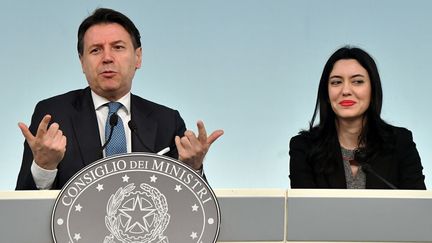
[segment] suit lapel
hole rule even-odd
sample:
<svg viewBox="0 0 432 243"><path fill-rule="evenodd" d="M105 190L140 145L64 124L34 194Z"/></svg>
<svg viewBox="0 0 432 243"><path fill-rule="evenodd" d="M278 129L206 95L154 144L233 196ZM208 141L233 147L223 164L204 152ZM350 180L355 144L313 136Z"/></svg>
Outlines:
<svg viewBox="0 0 432 243"><path fill-rule="evenodd" d="M132 133L132 151L135 152L159 152L155 150L155 143L157 131L158 126L156 121L155 121L150 118L151 108L134 95L131 95L131 118L134 122L136 126L138 135L143 141L144 145L140 142L136 135Z"/></svg>
<svg viewBox="0 0 432 243"><path fill-rule="evenodd" d="M91 97L90 89L86 87L83 91L80 97L76 101L74 105L76 111L72 118L72 124L74 131L76 139L76 143L79 148L84 164L87 165L101 158L102 158L102 153L101 144L98 125L95 111L94 104Z"/></svg>

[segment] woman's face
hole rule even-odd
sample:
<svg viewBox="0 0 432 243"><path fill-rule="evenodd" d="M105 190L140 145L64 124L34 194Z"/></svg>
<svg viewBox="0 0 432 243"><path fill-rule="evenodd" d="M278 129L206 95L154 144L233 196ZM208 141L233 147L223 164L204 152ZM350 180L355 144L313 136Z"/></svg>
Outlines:
<svg viewBox="0 0 432 243"><path fill-rule="evenodd" d="M335 112L337 119L352 120L361 119L368 108L371 100L371 82L367 70L361 66L357 60L353 59L341 59L335 63L329 77L328 86L329 99L333 110Z"/></svg>

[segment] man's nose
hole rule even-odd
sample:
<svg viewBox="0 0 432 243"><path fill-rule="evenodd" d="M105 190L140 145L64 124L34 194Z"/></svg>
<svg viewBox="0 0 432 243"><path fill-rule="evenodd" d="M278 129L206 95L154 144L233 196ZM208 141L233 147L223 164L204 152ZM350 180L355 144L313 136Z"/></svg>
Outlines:
<svg viewBox="0 0 432 243"><path fill-rule="evenodd" d="M112 54L111 49L110 51L108 47L105 51L104 49L103 56L103 63L112 63L114 59Z"/></svg>

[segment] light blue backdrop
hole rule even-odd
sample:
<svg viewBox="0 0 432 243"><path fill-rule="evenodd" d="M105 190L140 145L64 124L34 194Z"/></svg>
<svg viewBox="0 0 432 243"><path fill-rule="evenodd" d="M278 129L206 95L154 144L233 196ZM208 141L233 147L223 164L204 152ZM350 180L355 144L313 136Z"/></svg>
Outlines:
<svg viewBox="0 0 432 243"><path fill-rule="evenodd" d="M36 1L2 1L0 13L1 53L0 64L3 107L1 129L0 189L7 190L14 188L21 161L23 138L17 126L18 121L29 122L35 105L39 100L86 86L76 51L76 31L81 21L97 7L114 8L128 15L137 25L141 32L144 51L143 68L136 73L132 93L179 110L189 128L196 130L195 123L199 118L204 120L208 130L223 128L226 134L212 146L205 163L206 175L214 188L288 188L288 140L308 124L313 111L319 78L325 61L334 50L345 44L359 45L375 57L382 75L384 94L383 116L388 122L411 129L425 168L427 186L432 189L432 132L430 125L432 118L429 100L431 96L432 36L432 1L420 1L371 0L363 1L250 0L186 1L60 1L56 0Z"/></svg>

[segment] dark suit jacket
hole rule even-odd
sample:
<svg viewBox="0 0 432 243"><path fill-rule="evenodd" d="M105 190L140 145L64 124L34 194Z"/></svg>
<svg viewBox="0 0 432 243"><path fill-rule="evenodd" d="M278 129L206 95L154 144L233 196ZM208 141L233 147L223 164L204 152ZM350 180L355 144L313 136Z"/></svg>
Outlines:
<svg viewBox="0 0 432 243"><path fill-rule="evenodd" d="M392 127L395 144L393 151L380 152L373 160L368 161L374 171L394 185L399 189L426 189L424 182L424 176L422 173L422 168L421 161L410 131L404 128ZM313 145L306 135L297 135L290 140L290 176L291 188L347 188L343 164L342 155L338 156L337 167L332 173L318 173L314 170L314 166L317 161L312 161L309 155ZM366 188L371 189L390 189L387 185L371 173L366 173Z"/></svg>
<svg viewBox="0 0 432 243"><path fill-rule="evenodd" d="M96 114L89 87L85 89L73 91L41 101L36 106L31 120L30 131L35 135L39 124L45 114L52 114L52 122L57 122L67 139L66 153L63 159L59 164L57 176L52 189L60 189L74 174L85 166L99 159L103 156ZM184 122L177 111L146 100L131 94L131 119L135 122L139 135L143 140L145 147L140 143L137 137L132 132L132 152L157 152L169 146L171 150L167 155L173 158L178 159L178 154L174 140L176 135L183 136L186 129ZM30 170L33 159L32 151L25 141L23 158L21 168L18 177L16 188L18 190L28 190L37 189Z"/></svg>

